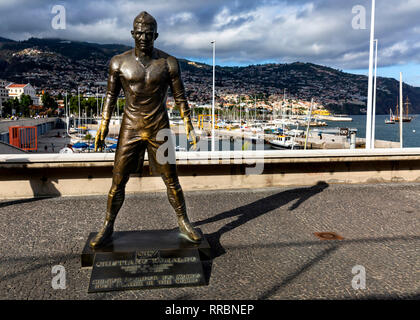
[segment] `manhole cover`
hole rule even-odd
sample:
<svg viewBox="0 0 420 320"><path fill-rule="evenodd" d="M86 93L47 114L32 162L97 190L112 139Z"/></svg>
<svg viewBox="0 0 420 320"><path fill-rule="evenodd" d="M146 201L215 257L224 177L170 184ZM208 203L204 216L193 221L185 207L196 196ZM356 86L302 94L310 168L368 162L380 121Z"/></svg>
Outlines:
<svg viewBox="0 0 420 320"><path fill-rule="evenodd" d="M314 233L319 239L324 240L343 240L344 238L337 234L333 232L318 232Z"/></svg>

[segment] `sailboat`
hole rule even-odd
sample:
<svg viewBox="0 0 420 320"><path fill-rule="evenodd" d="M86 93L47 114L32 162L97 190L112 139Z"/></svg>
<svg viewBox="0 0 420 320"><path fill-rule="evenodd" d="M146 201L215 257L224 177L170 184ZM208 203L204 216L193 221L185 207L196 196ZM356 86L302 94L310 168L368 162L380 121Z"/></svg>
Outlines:
<svg viewBox="0 0 420 320"><path fill-rule="evenodd" d="M410 121L414 118L409 116L408 115L408 106L410 105L410 101L409 101L408 97L407 97L405 105L406 105L406 115L403 115L402 120L404 122L412 122ZM399 116L393 116L393 120L396 122L399 122L400 120ZM396 114L398 115L398 103L397 106Z"/></svg>
<svg viewBox="0 0 420 320"><path fill-rule="evenodd" d="M391 108L390 109L390 117L389 119L385 119L385 124L395 124L394 116L393 116Z"/></svg>

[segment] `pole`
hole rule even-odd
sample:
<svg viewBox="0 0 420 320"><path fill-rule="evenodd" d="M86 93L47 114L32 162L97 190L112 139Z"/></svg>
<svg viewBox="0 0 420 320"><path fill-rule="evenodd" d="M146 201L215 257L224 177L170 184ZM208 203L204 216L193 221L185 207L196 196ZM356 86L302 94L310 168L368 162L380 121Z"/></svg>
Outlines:
<svg viewBox="0 0 420 320"><path fill-rule="evenodd" d="M304 149L306 150L307 146L308 137L309 133L310 124L312 112L313 104L313 97L311 100L311 105L310 107L308 120L306 134Z"/></svg>
<svg viewBox="0 0 420 320"><path fill-rule="evenodd" d="M104 97L102 93L101 98L101 115L102 117L103 107L103 101Z"/></svg>
<svg viewBox="0 0 420 320"><path fill-rule="evenodd" d="M400 115L399 119L400 129L400 148L403 148L403 87L402 76L402 72L400 72Z"/></svg>
<svg viewBox="0 0 420 320"><path fill-rule="evenodd" d="M372 127L372 141L371 145L374 150L375 148L375 136L376 116L376 100L377 80L377 69L378 49L378 39L375 40L376 45L375 52L375 58L374 77L374 84L373 103L373 108Z"/></svg>
<svg viewBox="0 0 420 320"><path fill-rule="evenodd" d="M241 102L240 93L239 95L239 103L240 109L239 118L240 122L239 120L240 124L240 131L241 129L241 121L242 123L241 114Z"/></svg>
<svg viewBox="0 0 420 320"><path fill-rule="evenodd" d="M98 118L99 112L99 108L98 93L98 89L97 87L96 97L97 111L96 117Z"/></svg>
<svg viewBox="0 0 420 320"><path fill-rule="evenodd" d="M66 97L67 113L67 129L66 127L67 131L66 129L68 135L71 135L69 134L70 120L70 112L68 104L68 94L66 90Z"/></svg>
<svg viewBox="0 0 420 320"><path fill-rule="evenodd" d="M257 99L255 94L254 105L254 124L256 121L256 115L257 111L256 104L256 99Z"/></svg>
<svg viewBox="0 0 420 320"><path fill-rule="evenodd" d="M366 135L366 149L371 149L372 125L372 102L373 80L373 62L374 48L373 44L374 40L375 16L375 0L372 0L371 28L370 41L369 65L368 101L367 104L367 112Z"/></svg>
<svg viewBox="0 0 420 320"><path fill-rule="evenodd" d="M213 83L212 102L212 131L211 150L214 151L215 151L215 48L216 42L214 39L211 43L213 44Z"/></svg>
<svg viewBox="0 0 420 320"><path fill-rule="evenodd" d="M77 111L79 112L78 127L77 126L78 130L80 126L80 97L79 86L78 89L78 106L79 110ZM78 132L79 133L80 133L79 129Z"/></svg>

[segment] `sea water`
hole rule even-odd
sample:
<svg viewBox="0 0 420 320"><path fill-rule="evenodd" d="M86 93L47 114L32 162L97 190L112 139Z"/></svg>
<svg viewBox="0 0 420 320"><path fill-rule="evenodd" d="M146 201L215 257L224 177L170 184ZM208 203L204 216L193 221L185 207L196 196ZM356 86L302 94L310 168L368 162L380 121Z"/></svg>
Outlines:
<svg viewBox="0 0 420 320"><path fill-rule="evenodd" d="M375 139L388 141L399 142L400 140L400 134L399 123L391 124L385 124L385 119L389 119L389 115L377 115L375 118ZM415 118L410 122L403 122L403 146L406 148L411 148L420 147L420 115L409 115ZM326 121L328 125L327 127L320 127L316 129L349 128L353 128L357 129L357 138L366 138L366 115L349 115L354 120L350 122ZM225 139L216 139L215 144L216 151L240 150L256 150L257 148L255 144L248 140L243 140L240 149L238 150L238 140L235 144ZM203 151L211 151L211 139L199 139L198 150ZM186 136L182 134L176 136L176 145L186 147ZM271 146L268 143L263 146L258 146L258 148L264 148L264 150L272 150ZM187 150L191 149L191 145L188 142ZM299 129L304 130L304 127L299 127ZM314 129L312 126L310 130Z"/></svg>
<svg viewBox="0 0 420 320"><path fill-rule="evenodd" d="M396 142L400 142L400 133L399 122L392 124L385 124L385 119L389 119L389 115L377 115L375 118L375 140L383 140ZM409 148L420 147L420 115L409 115L415 117L412 121L403 123L403 148ZM332 128L336 127L343 128L357 128L357 138L366 138L366 125L367 115L351 115L353 122L340 122L326 121L329 126L324 128Z"/></svg>

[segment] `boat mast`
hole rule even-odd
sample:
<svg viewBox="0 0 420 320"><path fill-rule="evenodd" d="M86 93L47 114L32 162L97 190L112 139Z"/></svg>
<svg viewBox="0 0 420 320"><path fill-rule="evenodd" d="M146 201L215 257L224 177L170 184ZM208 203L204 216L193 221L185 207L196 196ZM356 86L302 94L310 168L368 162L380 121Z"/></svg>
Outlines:
<svg viewBox="0 0 420 320"><path fill-rule="evenodd" d="M410 103L408 96L407 95L405 106L406 104L406 116L408 119L408 113L409 115L408 108L408 107Z"/></svg>

